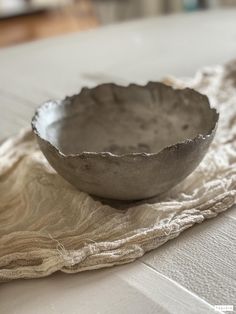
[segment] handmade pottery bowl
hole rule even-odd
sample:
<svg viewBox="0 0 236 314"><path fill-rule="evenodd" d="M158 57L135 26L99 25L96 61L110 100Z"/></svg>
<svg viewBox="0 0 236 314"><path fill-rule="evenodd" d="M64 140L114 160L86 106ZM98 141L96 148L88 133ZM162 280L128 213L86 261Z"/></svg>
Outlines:
<svg viewBox="0 0 236 314"><path fill-rule="evenodd" d="M85 88L78 94L60 101L48 101L38 108L32 120L32 127L42 151L53 168L64 178L80 190L104 198L123 200L137 200L149 198L169 190L189 175L198 165L204 156L215 134L218 118L216 110L211 108L207 97L191 89L178 90L159 82L149 82L145 87L132 84L126 87L113 84L104 84L91 89Z"/></svg>

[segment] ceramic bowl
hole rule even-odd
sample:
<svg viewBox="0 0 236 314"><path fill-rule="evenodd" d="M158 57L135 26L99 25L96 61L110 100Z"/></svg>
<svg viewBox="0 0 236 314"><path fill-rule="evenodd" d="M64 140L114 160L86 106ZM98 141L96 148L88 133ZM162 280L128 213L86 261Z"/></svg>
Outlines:
<svg viewBox="0 0 236 314"><path fill-rule="evenodd" d="M32 128L37 137L40 148L50 164L60 175L78 189L103 198L122 200L137 200L150 198L167 191L176 185L190 174L198 165L204 156L215 134L218 118L216 110L211 108L207 97L189 88L179 90L158 82L149 82L145 87L132 84L126 87L113 84L103 84L91 89L83 88L79 94L60 101L48 101L38 108L32 120Z"/></svg>

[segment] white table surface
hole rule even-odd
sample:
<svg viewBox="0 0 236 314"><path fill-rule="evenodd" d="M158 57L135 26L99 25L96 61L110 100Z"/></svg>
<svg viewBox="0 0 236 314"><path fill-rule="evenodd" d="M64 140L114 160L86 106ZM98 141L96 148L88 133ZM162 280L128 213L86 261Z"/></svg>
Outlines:
<svg viewBox="0 0 236 314"><path fill-rule="evenodd" d="M35 107L48 98L59 98L76 92L84 85L93 85L107 81L144 83L148 80L157 80L168 74L179 76L193 76L196 70L203 66L223 63L236 56L236 11L229 10L162 17L111 26L88 32L64 36L0 50L0 139L15 133L21 128L28 126ZM214 304L227 304L236 306L236 262L235 245L236 209L234 208L214 219L203 223L186 231L176 239L171 241L132 264L114 268L87 272L74 275L55 274L47 278L32 280L20 280L0 285L0 314L72 313L161 313L214 313Z"/></svg>

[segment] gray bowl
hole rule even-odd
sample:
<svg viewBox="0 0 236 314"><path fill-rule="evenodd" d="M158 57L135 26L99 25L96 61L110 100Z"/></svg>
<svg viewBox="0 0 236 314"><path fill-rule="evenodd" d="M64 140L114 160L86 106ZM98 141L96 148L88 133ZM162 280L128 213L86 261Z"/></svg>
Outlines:
<svg viewBox="0 0 236 314"><path fill-rule="evenodd" d="M132 84L126 87L113 84L103 84L91 89L85 88L78 94L60 101L48 101L38 108L32 120L32 127L42 151L53 168L64 178L78 189L103 198L122 200L137 200L150 198L167 191L176 185L190 174L198 165L204 156L214 136L218 120L218 114L215 109L211 108L207 97L189 88L181 90L175 89L159 82L149 82L145 87Z"/></svg>

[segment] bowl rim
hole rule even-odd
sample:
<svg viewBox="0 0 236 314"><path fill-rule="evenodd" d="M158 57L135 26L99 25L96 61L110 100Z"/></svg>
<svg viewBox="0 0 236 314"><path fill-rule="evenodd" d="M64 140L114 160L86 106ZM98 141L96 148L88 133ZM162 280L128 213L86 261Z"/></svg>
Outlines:
<svg viewBox="0 0 236 314"><path fill-rule="evenodd" d="M65 158L77 158L79 157L83 159L90 157L98 157L105 158L103 157L114 158L154 158L168 151L173 150L178 150L184 146L189 145L203 141L210 137L213 137L215 133L218 126L219 117L219 113L217 109L211 106L210 100L207 95L203 94L192 88L187 87L183 88L176 88L161 82L148 81L147 83L143 85L134 83L131 83L127 85L122 85L114 83L105 83L97 85L93 87L84 87L76 94L71 95L59 100L49 100L43 103L37 107L31 121L31 124L33 132L38 138L52 148L60 157ZM143 88L147 88L150 84L161 85L171 89L178 92L188 92L193 93L199 95L204 99L210 110L214 113L214 117L213 121L212 126L206 134L198 133L195 137L191 138L187 138L183 140L170 145L165 146L164 148L157 152L152 153L142 152L133 152L121 154L118 154L107 151L96 152L92 151L83 151L79 153L71 154L66 154L64 153L47 139L41 136L40 132L38 130L37 125L38 119L39 121L41 111L49 108L53 106L68 105L64 102L68 102L72 99L80 95L82 92L95 90L100 87L109 85L112 86L126 88L134 87Z"/></svg>

